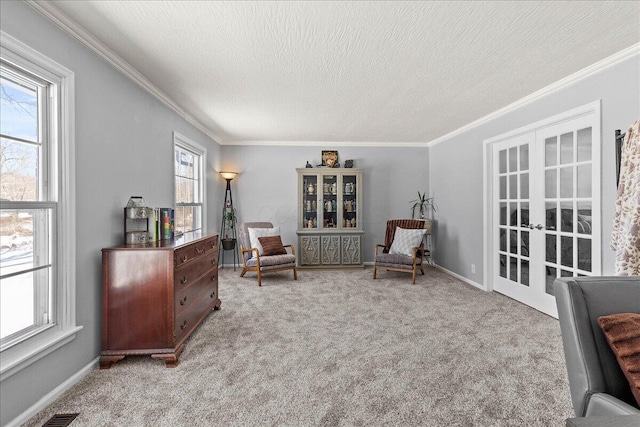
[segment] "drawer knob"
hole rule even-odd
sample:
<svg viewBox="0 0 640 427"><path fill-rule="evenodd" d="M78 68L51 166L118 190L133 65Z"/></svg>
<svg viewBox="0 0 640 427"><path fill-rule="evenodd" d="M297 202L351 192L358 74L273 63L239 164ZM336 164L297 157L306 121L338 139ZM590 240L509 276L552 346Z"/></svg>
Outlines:
<svg viewBox="0 0 640 427"><path fill-rule="evenodd" d="M180 300L180 305L184 306L185 305L187 300L187 296L184 297L184 298Z"/></svg>
<svg viewBox="0 0 640 427"><path fill-rule="evenodd" d="M180 326L181 329L185 329L185 328L187 324L187 320L185 319L183 323Z"/></svg>
<svg viewBox="0 0 640 427"><path fill-rule="evenodd" d="M215 296L215 292L212 292L210 296L210 298L214 298Z"/></svg>
<svg viewBox="0 0 640 427"><path fill-rule="evenodd" d="M188 257L186 255L182 257L182 261L183 263L187 261Z"/></svg>
<svg viewBox="0 0 640 427"><path fill-rule="evenodd" d="M204 251L204 247L200 248L196 248L196 253L198 254L202 254Z"/></svg>
<svg viewBox="0 0 640 427"><path fill-rule="evenodd" d="M211 263L212 265L216 265L217 264L217 260L214 256L214 258L212 258Z"/></svg>
<svg viewBox="0 0 640 427"><path fill-rule="evenodd" d="M180 282L181 284L185 284L187 282L187 278L186 276L182 278L181 277Z"/></svg>

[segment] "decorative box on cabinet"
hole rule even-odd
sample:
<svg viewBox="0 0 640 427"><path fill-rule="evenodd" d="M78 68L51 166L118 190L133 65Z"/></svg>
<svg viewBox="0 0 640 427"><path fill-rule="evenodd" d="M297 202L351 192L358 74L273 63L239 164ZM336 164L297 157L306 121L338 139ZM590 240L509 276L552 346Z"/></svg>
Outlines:
<svg viewBox="0 0 640 427"><path fill-rule="evenodd" d="M102 347L100 367L106 369L128 355L147 355L164 361L167 367L177 367L179 356L184 348L185 342L212 309L219 309L221 304L218 294L218 265L219 239L217 234L203 236L198 233L187 233L178 239L161 241L138 245L124 245L103 249L102 332Z"/></svg>
<svg viewBox="0 0 640 427"><path fill-rule="evenodd" d="M362 169L344 168L298 168L298 205L299 267L362 267L361 240L364 231L362 227Z"/></svg>

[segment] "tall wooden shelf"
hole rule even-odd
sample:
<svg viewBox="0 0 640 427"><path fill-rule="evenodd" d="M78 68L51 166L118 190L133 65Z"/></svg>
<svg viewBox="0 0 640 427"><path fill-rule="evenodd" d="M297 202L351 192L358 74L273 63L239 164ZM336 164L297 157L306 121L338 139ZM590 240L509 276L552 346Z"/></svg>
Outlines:
<svg viewBox="0 0 640 427"><path fill-rule="evenodd" d="M362 210L362 196L363 170L351 168L298 168L298 228L297 232L299 240L298 263L300 267L326 268L345 267L363 267L362 252L363 221Z"/></svg>

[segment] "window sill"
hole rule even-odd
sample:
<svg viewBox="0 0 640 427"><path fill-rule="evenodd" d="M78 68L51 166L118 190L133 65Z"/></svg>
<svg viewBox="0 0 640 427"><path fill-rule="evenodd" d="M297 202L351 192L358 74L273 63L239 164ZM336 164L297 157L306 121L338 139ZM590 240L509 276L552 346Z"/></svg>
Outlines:
<svg viewBox="0 0 640 427"><path fill-rule="evenodd" d="M0 382L4 380L66 344L70 342L75 338L77 333L82 329L82 326L76 326L64 331L48 331L41 334L5 350L0 353Z"/></svg>

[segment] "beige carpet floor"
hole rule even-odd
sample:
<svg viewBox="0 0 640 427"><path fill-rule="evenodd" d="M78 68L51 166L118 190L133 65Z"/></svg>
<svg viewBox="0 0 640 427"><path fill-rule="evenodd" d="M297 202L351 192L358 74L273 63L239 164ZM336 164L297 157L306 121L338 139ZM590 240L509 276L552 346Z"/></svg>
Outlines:
<svg viewBox="0 0 640 427"><path fill-rule="evenodd" d="M291 273L277 273L265 276L260 289L253 274L240 279L239 272L226 267L220 271L221 310L212 313L191 337L176 369L166 369L163 363L148 357L129 357L109 369L93 371L25 425L40 426L56 413L80 412L71 426L519 426L562 426L565 418L573 416L558 321L501 295L483 292L432 267L411 286L409 274L382 271L374 282L371 270L299 271L299 281L293 281Z"/></svg>

